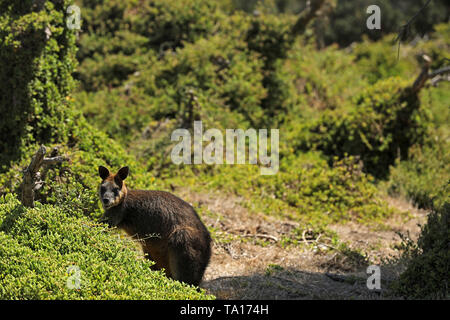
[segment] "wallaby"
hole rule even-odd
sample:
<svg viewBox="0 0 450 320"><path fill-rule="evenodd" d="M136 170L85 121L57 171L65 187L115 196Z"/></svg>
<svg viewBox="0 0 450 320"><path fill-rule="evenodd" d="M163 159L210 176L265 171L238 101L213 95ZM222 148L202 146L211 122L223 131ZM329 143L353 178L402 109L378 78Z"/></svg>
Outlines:
<svg viewBox="0 0 450 320"><path fill-rule="evenodd" d="M133 238L141 240L143 250L147 258L156 263L151 267L155 270L164 269L167 276L179 281L198 286L200 283L211 256L211 238L208 231L191 205L170 193L162 191L138 190L131 190L127 188L124 181L128 177L129 167L123 167L113 176L105 166L100 166L98 170L102 180L99 190L100 199L105 210L105 219L109 226L120 228Z"/></svg>

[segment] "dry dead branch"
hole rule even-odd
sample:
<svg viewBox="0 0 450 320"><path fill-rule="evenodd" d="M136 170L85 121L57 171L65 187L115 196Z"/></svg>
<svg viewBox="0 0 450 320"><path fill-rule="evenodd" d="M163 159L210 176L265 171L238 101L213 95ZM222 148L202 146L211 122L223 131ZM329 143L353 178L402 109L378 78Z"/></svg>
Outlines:
<svg viewBox="0 0 450 320"><path fill-rule="evenodd" d="M312 0L307 2L309 3L308 4L306 8L300 13L299 17L296 22L292 29L292 34L296 35L300 35L303 34L309 22L318 16L320 10L326 1L327 0Z"/></svg>
<svg viewBox="0 0 450 320"><path fill-rule="evenodd" d="M431 85L435 85L439 82L444 80L448 80L448 75L446 78L445 74L450 73L450 65L430 72L431 58L424 54L421 57L424 62L422 69L419 75L416 79L412 87L413 93L418 93L426 84L427 80L431 79Z"/></svg>
<svg viewBox="0 0 450 320"><path fill-rule="evenodd" d="M68 158L61 156L57 156L58 151L55 147L52 152L52 157L48 158L45 158L46 150L45 146L41 145L41 146L35 154L32 159L29 165L23 172L23 180L21 186L21 201L24 206L30 207L34 207L34 195L35 191L39 190L43 185L43 178L45 177L45 173L41 175L39 171L42 166L44 166L44 173L47 170L47 166L52 165L63 162L68 160Z"/></svg>

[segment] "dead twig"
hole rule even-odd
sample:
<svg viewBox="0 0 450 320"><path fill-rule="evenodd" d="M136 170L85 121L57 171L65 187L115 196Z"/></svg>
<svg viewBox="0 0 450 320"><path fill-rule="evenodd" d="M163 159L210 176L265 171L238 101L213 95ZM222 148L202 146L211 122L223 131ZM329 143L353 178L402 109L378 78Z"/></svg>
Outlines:
<svg viewBox="0 0 450 320"><path fill-rule="evenodd" d="M42 176L39 170L44 164L44 173L47 169L47 166L62 162L68 160L68 158L56 155L58 149L53 149L52 155L53 157L49 158L45 158L46 150L45 146L41 145L41 146L35 154L27 168L23 172L23 180L21 186L21 201L24 206L30 207L34 207L34 193L42 187L43 183L43 177L45 176L45 172Z"/></svg>
<svg viewBox="0 0 450 320"><path fill-rule="evenodd" d="M264 238L272 240L276 242L278 242L278 238L274 236L265 234L245 234L240 236L245 237L249 237Z"/></svg>
<svg viewBox="0 0 450 320"><path fill-rule="evenodd" d="M355 275L343 275L337 274L325 273L325 275L329 278L334 281L346 283L351 284L362 283L366 280L364 278L353 276Z"/></svg>
<svg viewBox="0 0 450 320"><path fill-rule="evenodd" d="M320 10L326 1L324 0L312 0L307 2L307 7L300 13L299 17L296 22L292 28L292 34L295 35L300 35L304 33L308 24L315 18L317 17L320 11Z"/></svg>
<svg viewBox="0 0 450 320"><path fill-rule="evenodd" d="M431 79L431 84L436 85L439 81L448 80L443 75L450 72L450 65L430 72L429 70L431 63L431 58L424 54L421 57L424 62L424 65L419 75L412 86L412 91L417 94L426 84L427 80Z"/></svg>

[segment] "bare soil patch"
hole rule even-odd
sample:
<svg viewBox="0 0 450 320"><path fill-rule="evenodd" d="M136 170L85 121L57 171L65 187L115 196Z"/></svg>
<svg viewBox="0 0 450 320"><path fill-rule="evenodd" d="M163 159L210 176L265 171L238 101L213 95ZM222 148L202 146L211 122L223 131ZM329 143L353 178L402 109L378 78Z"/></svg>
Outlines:
<svg viewBox="0 0 450 320"><path fill-rule="evenodd" d="M425 223L427 212L415 208L405 200L388 198L389 204L409 214L395 215L387 220L385 229L353 222L329 227L338 234L340 240L348 243L350 254L339 250L319 241L309 240L307 236L303 245L283 246L280 240L294 228L299 227L297 222L249 212L241 203L243 199L236 196L192 193L178 188L175 193L189 201L197 208L205 207L210 214L202 214L202 220L210 227L214 228L216 235L221 239L214 241L213 252L210 264L207 269L201 286L219 299L376 299L385 298L383 289L377 292L367 289L366 280L368 276L365 272L367 265L359 261L355 264L353 252L363 252L371 263L378 264L384 258L398 254L394 247L401 240L396 232L408 233L412 239L416 239L420 231L418 224ZM387 280L397 271L382 267L382 285L384 275Z"/></svg>

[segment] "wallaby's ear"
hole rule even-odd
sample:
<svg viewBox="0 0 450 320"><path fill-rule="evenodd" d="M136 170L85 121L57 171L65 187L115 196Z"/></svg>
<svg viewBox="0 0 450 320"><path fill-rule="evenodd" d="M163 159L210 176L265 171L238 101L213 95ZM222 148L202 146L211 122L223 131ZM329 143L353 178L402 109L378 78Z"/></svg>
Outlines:
<svg viewBox="0 0 450 320"><path fill-rule="evenodd" d="M99 166L98 170L100 178L101 177L104 181L110 174L110 173L108 169L107 168L103 166Z"/></svg>
<svg viewBox="0 0 450 320"><path fill-rule="evenodd" d="M120 178L121 180L125 180L127 178L129 171L129 167L127 166L120 168L119 171L118 170L117 174Z"/></svg>

